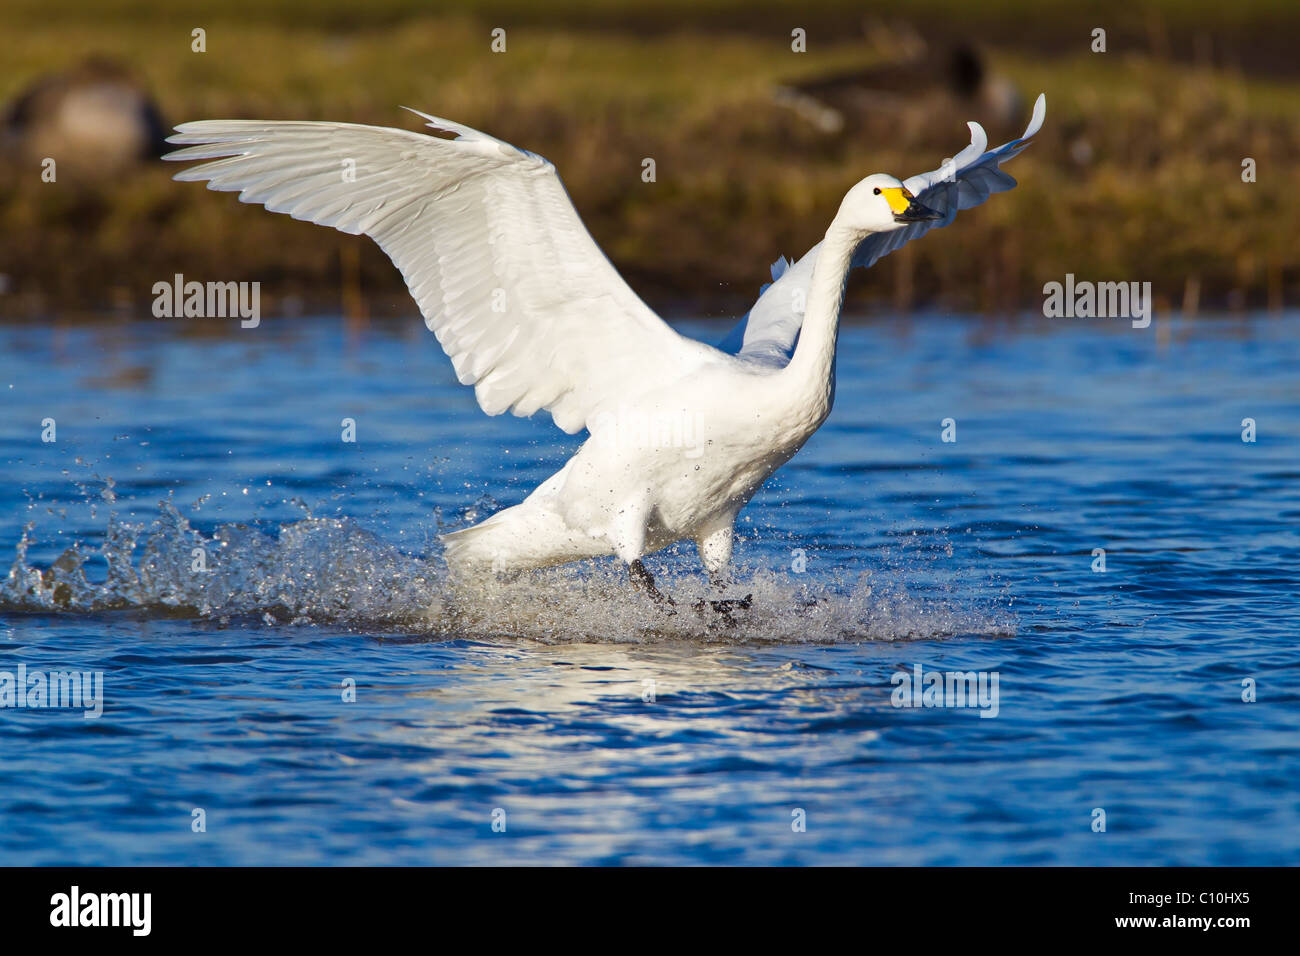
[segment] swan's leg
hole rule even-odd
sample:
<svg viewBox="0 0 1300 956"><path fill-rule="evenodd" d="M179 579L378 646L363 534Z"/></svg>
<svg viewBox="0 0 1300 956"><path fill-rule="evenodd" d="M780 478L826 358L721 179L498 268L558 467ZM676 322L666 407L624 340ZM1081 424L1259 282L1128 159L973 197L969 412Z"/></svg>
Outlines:
<svg viewBox="0 0 1300 956"><path fill-rule="evenodd" d="M728 520L725 524L703 534L696 539L697 551L701 561L708 574L713 585L720 590L725 589L729 579L729 567L732 554L734 536L732 520Z"/></svg>
<svg viewBox="0 0 1300 956"><path fill-rule="evenodd" d="M659 591L655 585L653 576L645 567L640 559L634 559L629 565L630 579L634 587L640 590L644 590L656 604L670 606L674 604L671 598Z"/></svg>
<svg viewBox="0 0 1300 956"><path fill-rule="evenodd" d="M615 553L628 564L631 582L634 588L645 591L657 605L670 607L675 603L655 586L654 579L640 559L645 550L645 542L648 507L643 503L635 502L624 505L614 522L611 535Z"/></svg>
<svg viewBox="0 0 1300 956"><path fill-rule="evenodd" d="M726 523L707 532L696 539L697 551L714 587L722 593L730 582L730 562L734 543L733 519L728 519ZM730 615L734 609L747 609L751 606L752 594L742 599L721 599L708 601L708 605L731 627L735 622ZM697 612L703 612L707 606L702 599L693 606Z"/></svg>

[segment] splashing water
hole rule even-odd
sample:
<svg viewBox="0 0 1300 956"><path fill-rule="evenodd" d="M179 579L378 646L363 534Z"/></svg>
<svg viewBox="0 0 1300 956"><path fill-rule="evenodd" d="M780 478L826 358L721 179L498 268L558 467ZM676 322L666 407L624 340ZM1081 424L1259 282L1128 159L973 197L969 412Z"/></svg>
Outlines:
<svg viewBox="0 0 1300 956"><path fill-rule="evenodd" d="M406 554L348 518L309 517L266 529L243 523L220 524L209 535L194 527L169 498L160 502L158 516L148 523L126 521L110 510L101 544L92 548L78 541L43 569L28 559L36 524L25 525L10 572L0 588L0 611L96 613L131 609L161 616L206 619L222 624L253 618L268 624L332 624L367 630L402 631L443 638L510 638L556 643L582 641L639 643L666 640L702 640L735 643L821 643L942 637L954 634L1006 635L1014 632L1014 618L1004 610L973 610L941 597L922 600L910 593L892 573L865 572L813 580L810 575L740 567L726 597L753 596L750 608L723 613L697 603L719 596L700 578L682 569L660 572L660 584L677 603L667 612L630 587L618 562L590 562L526 574L515 580L452 581L438 553L425 557ZM481 499L442 529L481 519L497 505ZM106 481L101 497L112 504L112 481Z"/></svg>

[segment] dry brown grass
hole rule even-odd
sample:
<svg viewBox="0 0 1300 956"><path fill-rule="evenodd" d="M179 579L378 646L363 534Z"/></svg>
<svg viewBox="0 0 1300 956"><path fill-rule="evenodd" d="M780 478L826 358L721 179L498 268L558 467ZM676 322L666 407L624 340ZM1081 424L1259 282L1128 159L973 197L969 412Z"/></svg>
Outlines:
<svg viewBox="0 0 1300 956"><path fill-rule="evenodd" d="M964 143L955 113L901 137L895 117L864 117L829 137L772 100L775 83L866 63L875 54L851 31L799 57L780 41L748 34L585 32L530 25L511 30L509 54L491 54L483 22L467 16L383 20L371 29L340 31L261 20L213 25L207 55L195 55L175 23L142 20L129 27L64 21L48 30L29 28L0 80L0 95L12 96L29 78L98 50L133 64L149 83L169 121L224 116L322 118L416 127L395 108L400 102L453 117L552 158L597 240L650 303L676 313L721 314L744 310L778 254L799 254L818 240L845 190L859 177L881 169L904 175L932 167ZM1011 169L1021 186L878 266L853 284L855 303L1006 310L1037 304L1042 284L1070 272L1084 278L1150 280L1165 300L1180 304L1188 277L1199 279L1202 304L1280 304L1300 293L1293 164L1299 144L1295 87L1126 53L1037 59L994 49L992 60L1028 94L1048 92L1048 121L1042 137ZM11 282L0 311L24 316L62 308L143 307L153 283L180 271L192 277L260 280L269 298L292 295L328 309L339 302L341 251L361 241L236 204L230 196L171 181L162 163L105 181L41 183L37 168L9 165L0 184L0 270ZM361 254L361 286L373 310L408 310L397 273L367 242ZM1239 164L1246 155L1258 160L1259 182L1242 184ZM657 162L658 182L641 182L641 159Z"/></svg>

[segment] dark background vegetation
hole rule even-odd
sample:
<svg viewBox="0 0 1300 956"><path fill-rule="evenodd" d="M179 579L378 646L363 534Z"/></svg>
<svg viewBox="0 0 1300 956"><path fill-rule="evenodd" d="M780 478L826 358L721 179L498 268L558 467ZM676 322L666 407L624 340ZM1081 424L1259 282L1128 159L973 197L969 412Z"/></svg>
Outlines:
<svg viewBox="0 0 1300 956"><path fill-rule="evenodd" d="M1048 122L1039 140L1009 167L1022 186L854 278L850 299L856 308L1038 309L1043 283L1064 277L1153 282L1159 304L1179 308L1283 308L1300 296L1296 159L1300 145L1300 5L1290 0L1106 0L1085 4L1023 0L902 2L682 0L628 2L240 0L200 4L8 0L0 14L0 101L16 103L37 84L100 55L122 65L154 100L166 126L198 118L328 119L418 128L404 104L456 119L552 159L592 233L630 282L653 305L671 314L718 315L743 312L778 254L799 255L819 239L849 185L876 170L906 176L935 167L967 142L964 119L984 121L993 144L1018 134L1039 91L1048 93ZM68 146L56 183L41 182L39 157L24 151L11 115L0 179L0 314L21 319L82 311L113 315L147 313L153 283L182 271L189 279L260 280L267 312L318 308L379 314L412 312L399 277L373 243L237 204L233 197L169 179L175 168L152 159L114 169ZM1020 105L1005 115L950 85L942 72L951 50L970 47L986 72L1020 93ZM492 28L507 29L508 53L490 52ZM207 53L191 53L190 30L207 31ZM806 29L808 52L790 51L794 27ZM1257 160L1258 182L1241 182L1244 157ZM644 157L657 161L657 183L640 180ZM1107 30L1107 53L1090 51L1096 27ZM823 106L842 118L838 129L818 123Z"/></svg>

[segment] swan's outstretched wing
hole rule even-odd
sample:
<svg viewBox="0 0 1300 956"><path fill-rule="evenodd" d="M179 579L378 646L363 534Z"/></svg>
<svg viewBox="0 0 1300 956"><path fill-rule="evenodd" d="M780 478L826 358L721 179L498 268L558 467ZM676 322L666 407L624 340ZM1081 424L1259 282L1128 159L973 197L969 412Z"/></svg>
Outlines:
<svg viewBox="0 0 1300 956"><path fill-rule="evenodd" d="M421 114L433 129L458 134L448 139L390 128L323 122L204 121L182 124L169 142L188 146L167 155L169 160L214 160L178 173L176 180L207 181L209 189L240 192L240 200L350 233L372 236L400 270L429 327L451 359L460 382L473 385L484 412L528 415L546 408L565 432L579 432L602 405L687 374L710 350L677 334L656 316L625 283L588 234L550 162L460 124Z"/></svg>
<svg viewBox="0 0 1300 956"><path fill-rule="evenodd" d="M932 229L950 224L958 211L982 204L991 194L1011 189L1017 182L999 168L1001 163L1017 155L1040 129L1045 117L1045 98L1041 93L1035 104L1032 118L1022 137L986 152L987 138L979 123L970 122L971 144L938 170L914 176L903 183L924 205L942 214L941 219L914 223L893 231L869 235L856 250L851 264L856 267L868 267L882 257ZM780 258L772 267L773 284L766 286L755 305L718 347L723 351L765 362L784 365L792 353L803 318L802 311L820 244L792 265Z"/></svg>

